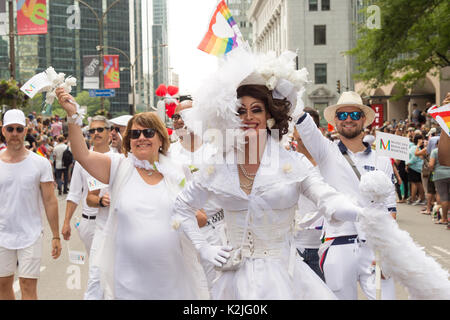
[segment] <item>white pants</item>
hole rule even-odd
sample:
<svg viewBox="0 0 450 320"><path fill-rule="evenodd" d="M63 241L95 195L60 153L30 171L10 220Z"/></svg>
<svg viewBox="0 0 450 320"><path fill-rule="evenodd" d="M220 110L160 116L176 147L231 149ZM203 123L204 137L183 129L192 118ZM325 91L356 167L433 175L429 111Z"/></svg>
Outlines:
<svg viewBox="0 0 450 320"><path fill-rule="evenodd" d="M96 225L96 220L94 219L88 219L81 217L78 228L77 229L79 233L80 238L85 246L86 252L89 256L91 250L92 242L94 237Z"/></svg>
<svg viewBox="0 0 450 320"><path fill-rule="evenodd" d="M357 300L357 282L359 282L362 290L368 299L372 300L376 299L375 269L371 262L375 260L373 252L366 243L349 243L351 244L330 245L323 264L323 268L326 284L334 293L339 299L348 300ZM396 300L394 279L390 278L385 280L381 279L381 291L383 300Z"/></svg>
<svg viewBox="0 0 450 320"><path fill-rule="evenodd" d="M103 231L104 226L97 225L94 236L92 242L91 249L89 255L89 263L88 278L87 289L84 296L84 300L104 300L103 290L100 284L100 270L98 266L94 262L99 252L102 241L103 235L104 229Z"/></svg>

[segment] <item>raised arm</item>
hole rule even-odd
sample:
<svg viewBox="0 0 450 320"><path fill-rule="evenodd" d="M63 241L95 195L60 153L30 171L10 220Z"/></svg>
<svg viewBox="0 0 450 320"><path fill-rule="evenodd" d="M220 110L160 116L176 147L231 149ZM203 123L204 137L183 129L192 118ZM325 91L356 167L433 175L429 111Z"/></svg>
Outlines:
<svg viewBox="0 0 450 320"><path fill-rule="evenodd" d="M317 127L312 118L308 113L304 113L297 122L296 127L302 141L308 151L317 163L320 166L326 159L330 151L330 146L332 142L322 135L321 131Z"/></svg>
<svg viewBox="0 0 450 320"><path fill-rule="evenodd" d="M89 174L103 183L109 184L111 161L107 155L88 150L80 126L72 122L68 121L69 134L69 138L72 154L73 152L74 157ZM65 110L69 119L77 113L77 105L75 104L75 100L70 94L66 93L61 87L56 90L57 97L60 104Z"/></svg>

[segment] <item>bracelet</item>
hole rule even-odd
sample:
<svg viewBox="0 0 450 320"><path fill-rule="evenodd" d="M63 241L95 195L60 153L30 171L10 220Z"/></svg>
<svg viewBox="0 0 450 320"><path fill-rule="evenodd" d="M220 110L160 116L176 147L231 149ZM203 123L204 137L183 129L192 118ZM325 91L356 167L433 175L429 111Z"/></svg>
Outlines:
<svg viewBox="0 0 450 320"><path fill-rule="evenodd" d="M53 237L52 240L58 239L59 241L60 239L60 237Z"/></svg>
<svg viewBox="0 0 450 320"><path fill-rule="evenodd" d="M102 201L103 197L103 196L99 198L99 206L101 207L105 207L107 206L103 205Z"/></svg>

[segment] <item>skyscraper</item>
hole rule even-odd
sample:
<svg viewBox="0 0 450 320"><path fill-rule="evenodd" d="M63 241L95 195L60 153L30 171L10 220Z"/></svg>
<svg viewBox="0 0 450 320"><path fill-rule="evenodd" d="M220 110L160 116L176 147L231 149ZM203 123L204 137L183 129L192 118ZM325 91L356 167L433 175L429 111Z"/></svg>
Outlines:
<svg viewBox="0 0 450 320"><path fill-rule="evenodd" d="M44 70L51 65L56 71L75 76L78 80L76 91L74 95L83 90L83 55L98 55L97 46L99 46L99 22L91 9L96 12L99 17L109 8L103 22L103 36L104 54L114 54L119 55L120 78L120 88L116 88L116 97L110 98L112 114L129 112L129 96L131 92L130 73L130 63L116 48L124 52L130 58L133 63L136 58L135 69L136 87L138 94L144 89L143 72L143 66L141 4L142 0L123 0L116 3L111 7L115 0L93 0L85 1L92 9L75 0L54 0L47 1L48 11L48 33L43 35L19 36L16 41L16 65L17 81L24 82L35 74ZM0 77L9 79L9 72L7 64L3 64L3 58L0 67ZM8 37L4 36L0 38L0 58L4 55L3 41L8 41ZM75 23L79 17L79 24Z"/></svg>

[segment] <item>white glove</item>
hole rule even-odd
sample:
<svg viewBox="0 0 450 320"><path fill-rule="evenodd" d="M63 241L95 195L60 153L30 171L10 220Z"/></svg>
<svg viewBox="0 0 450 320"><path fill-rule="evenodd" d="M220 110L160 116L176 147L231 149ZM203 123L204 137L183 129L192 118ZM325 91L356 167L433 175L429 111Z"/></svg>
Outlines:
<svg viewBox="0 0 450 320"><path fill-rule="evenodd" d="M201 233L196 220L194 216L193 218L188 218L183 220L181 224L182 229L186 235L192 242L202 259L203 259L215 265L216 266L221 267L224 262L225 264L230 255L228 252L232 250L232 248L228 246L214 246L208 243L203 234Z"/></svg>
<svg viewBox="0 0 450 320"><path fill-rule="evenodd" d="M232 247L228 246L215 246L208 244L206 246L202 246L199 250L199 253L202 259L207 261L218 267L220 267L227 262L228 258L230 257L230 253L229 253L232 249Z"/></svg>
<svg viewBox="0 0 450 320"><path fill-rule="evenodd" d="M333 214L332 217L337 220L343 221L347 221L356 222L359 220L359 216L362 212L362 208L356 206L350 203L346 203L345 205L342 205L338 208L336 210Z"/></svg>

